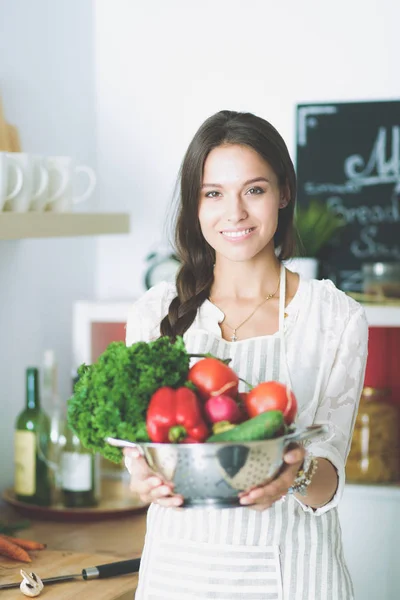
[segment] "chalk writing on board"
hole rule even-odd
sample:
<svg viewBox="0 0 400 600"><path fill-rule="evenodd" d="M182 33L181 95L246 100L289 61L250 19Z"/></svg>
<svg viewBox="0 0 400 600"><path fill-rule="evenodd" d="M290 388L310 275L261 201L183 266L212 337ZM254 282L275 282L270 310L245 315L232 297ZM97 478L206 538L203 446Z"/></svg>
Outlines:
<svg viewBox="0 0 400 600"><path fill-rule="evenodd" d="M386 150L388 135L387 129L384 127L379 128L378 133L367 164L362 156L358 155L349 156L344 163L344 171L347 177L362 186L392 183L397 183L400 178L400 126L393 126L391 133L391 156L386 157Z"/></svg>
<svg viewBox="0 0 400 600"><path fill-rule="evenodd" d="M389 245L376 239L379 232L378 223L400 223L399 199L400 195L400 126L395 126L391 129L391 155L386 156L387 143L390 139L387 129L383 126L379 129L367 163L361 155L353 155L346 158L344 162L344 173L352 183L358 186L356 191L361 191L364 186L395 184L389 205L383 206L377 204L372 206L364 205L359 205L352 207L346 207L341 198L336 196L327 198L327 204L333 212L342 216L348 224L356 222L362 226L359 232L359 238L352 241L350 245L350 250L355 257L366 260L392 258L400 260L400 244L396 243Z"/></svg>
<svg viewBox="0 0 400 600"><path fill-rule="evenodd" d="M298 119L298 144L301 146L305 146L307 143L307 129L310 127L316 127L318 122L316 119L316 116L327 114L329 115L337 112L337 108L334 106L320 106L308 106L299 108Z"/></svg>
<svg viewBox="0 0 400 600"><path fill-rule="evenodd" d="M361 290L361 265L366 262L385 261L400 261L400 102L391 102L351 103L299 106L297 117L297 169L299 185L298 201L307 203L311 197L318 197L324 200L332 211L342 217L347 225L343 233L341 245L333 250L327 261L330 272L324 274L335 280L343 290Z"/></svg>

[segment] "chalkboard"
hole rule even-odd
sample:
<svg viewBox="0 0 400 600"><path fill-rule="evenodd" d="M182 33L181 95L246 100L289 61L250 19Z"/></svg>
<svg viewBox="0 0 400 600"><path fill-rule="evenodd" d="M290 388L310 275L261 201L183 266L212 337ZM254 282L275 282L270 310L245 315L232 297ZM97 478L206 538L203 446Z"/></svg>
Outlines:
<svg viewBox="0 0 400 600"><path fill-rule="evenodd" d="M304 206L314 197L326 202L330 209L344 218L347 224L340 237L340 244L328 250L324 258L325 271L324 276L331 278L342 290L361 291L361 267L364 262L400 262L400 101L303 104L297 106L297 146L296 167L298 178L298 202Z"/></svg>

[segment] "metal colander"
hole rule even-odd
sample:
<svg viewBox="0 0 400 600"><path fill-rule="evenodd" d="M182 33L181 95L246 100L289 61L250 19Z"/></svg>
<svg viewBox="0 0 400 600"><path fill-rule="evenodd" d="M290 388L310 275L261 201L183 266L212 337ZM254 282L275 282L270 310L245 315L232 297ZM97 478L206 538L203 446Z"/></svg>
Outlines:
<svg viewBox="0 0 400 600"><path fill-rule="evenodd" d="M174 483L174 491L184 497L184 506L204 506L211 505L219 507L239 506L238 493L271 481L278 473L283 463L283 455L286 447L293 442L302 442L327 433L326 425L314 425L274 439L260 441L186 444L158 443L137 443L109 438L104 440L114 446L137 448L145 458L150 468L163 479Z"/></svg>

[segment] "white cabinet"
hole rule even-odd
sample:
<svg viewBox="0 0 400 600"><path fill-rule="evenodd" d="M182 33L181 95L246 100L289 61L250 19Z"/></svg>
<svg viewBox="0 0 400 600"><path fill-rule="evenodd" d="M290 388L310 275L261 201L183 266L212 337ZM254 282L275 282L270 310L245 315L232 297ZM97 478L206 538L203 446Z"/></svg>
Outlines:
<svg viewBox="0 0 400 600"><path fill-rule="evenodd" d="M379 305L364 305L368 322L370 326L377 327L400 327L400 305L393 306Z"/></svg>
<svg viewBox="0 0 400 600"><path fill-rule="evenodd" d="M339 509L345 555L352 577L355 589L355 600L399 600L400 596L400 486L374 486L346 484L344 494Z"/></svg>

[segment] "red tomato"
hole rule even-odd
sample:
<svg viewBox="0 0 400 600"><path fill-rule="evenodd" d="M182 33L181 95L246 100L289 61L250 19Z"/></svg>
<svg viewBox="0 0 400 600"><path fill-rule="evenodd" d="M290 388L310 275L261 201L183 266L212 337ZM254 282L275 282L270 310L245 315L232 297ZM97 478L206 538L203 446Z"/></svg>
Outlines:
<svg viewBox="0 0 400 600"><path fill-rule="evenodd" d="M254 387L247 395L245 399L245 405L248 413L251 418L261 413L271 410L278 410L282 411L286 425L290 425L295 419L297 411L297 401L295 396L286 385L276 381L269 381L263 382Z"/></svg>
<svg viewBox="0 0 400 600"><path fill-rule="evenodd" d="M227 365L215 358L203 358L193 365L189 371L188 378L197 388L200 396L203 400L207 400L211 395L222 394L227 395L233 398L237 397L239 379L235 372Z"/></svg>

